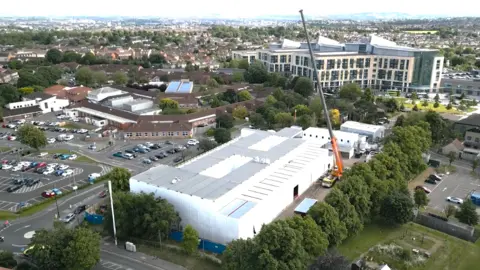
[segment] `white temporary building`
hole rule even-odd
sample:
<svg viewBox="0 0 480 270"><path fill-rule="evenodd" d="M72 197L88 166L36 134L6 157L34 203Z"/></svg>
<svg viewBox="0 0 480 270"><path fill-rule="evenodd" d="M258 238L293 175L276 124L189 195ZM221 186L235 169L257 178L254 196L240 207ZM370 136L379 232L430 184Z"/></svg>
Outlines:
<svg viewBox="0 0 480 270"><path fill-rule="evenodd" d="M347 121L341 125L340 128L341 131L349 132L354 133L361 135L367 136L370 139L374 141L383 138L385 134L385 127L380 125L376 125L368 124L352 121Z"/></svg>
<svg viewBox="0 0 480 270"><path fill-rule="evenodd" d="M355 149L357 148L362 141L362 136L356 133L347 132L338 130L334 130L334 135L337 139L337 143L343 156L347 158L351 158L354 154ZM307 140L313 139L318 141L325 146L325 148L331 149L330 137L328 129L315 127L310 127L303 131L303 138Z"/></svg>
<svg viewBox="0 0 480 270"><path fill-rule="evenodd" d="M201 238L215 243L226 244L235 239L252 237L261 230L262 225L272 221L298 196L303 192L332 166L333 159L318 141L292 138L288 131L285 136L259 130L244 129L239 137L191 160L177 167L159 165L129 179L131 192L141 192L152 193L169 201L179 213L183 226L190 224L198 231Z"/></svg>

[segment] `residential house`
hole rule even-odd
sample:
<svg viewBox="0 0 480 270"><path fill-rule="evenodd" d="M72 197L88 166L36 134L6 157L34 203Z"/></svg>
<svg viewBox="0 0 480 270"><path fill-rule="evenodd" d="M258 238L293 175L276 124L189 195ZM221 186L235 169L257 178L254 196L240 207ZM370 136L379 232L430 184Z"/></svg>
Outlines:
<svg viewBox="0 0 480 270"><path fill-rule="evenodd" d="M456 122L455 122L454 126L455 130L459 132L464 133L469 130L472 129L476 128L480 128L480 114L473 114L469 116L461 119Z"/></svg>
<svg viewBox="0 0 480 270"><path fill-rule="evenodd" d="M457 139L455 139L450 143L443 147L442 146L441 152L442 150L442 154L447 155L452 152L455 153L455 156L460 157L462 152L463 151L465 147L463 143Z"/></svg>
<svg viewBox="0 0 480 270"><path fill-rule="evenodd" d="M41 59L45 58L46 52L48 51L44 50L21 50L23 51L18 51L15 55L15 59L26 61L33 59Z"/></svg>
<svg viewBox="0 0 480 270"><path fill-rule="evenodd" d="M0 52L0 64L4 64L9 62L10 60L14 58L14 55L10 52Z"/></svg>
<svg viewBox="0 0 480 270"><path fill-rule="evenodd" d="M0 83L12 83L16 82L19 77L18 72L13 70L1 68L0 66Z"/></svg>
<svg viewBox="0 0 480 270"><path fill-rule="evenodd" d="M480 158L480 128L474 128L466 131L465 135L464 148L461 155L462 159L472 160Z"/></svg>

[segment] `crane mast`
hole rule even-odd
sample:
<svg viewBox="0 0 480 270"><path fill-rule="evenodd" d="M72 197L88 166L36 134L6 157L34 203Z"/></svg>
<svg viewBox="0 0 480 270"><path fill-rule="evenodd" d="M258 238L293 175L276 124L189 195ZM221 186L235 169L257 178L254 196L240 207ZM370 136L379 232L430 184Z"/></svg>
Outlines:
<svg viewBox="0 0 480 270"><path fill-rule="evenodd" d="M323 90L320 84L317 67L309 37L304 17L303 10L299 10L301 17L304 31L309 51L311 61L310 62L313 68L314 72L314 80L316 76L317 82L315 85L317 92L319 92L323 108L324 114L328 129L331 142L332 150L334 155L335 163L336 167L332 169L332 177L334 178L333 183L337 179L341 177L343 173L343 164L339 150L336 137L334 135L330 118L329 112L327 107Z"/></svg>

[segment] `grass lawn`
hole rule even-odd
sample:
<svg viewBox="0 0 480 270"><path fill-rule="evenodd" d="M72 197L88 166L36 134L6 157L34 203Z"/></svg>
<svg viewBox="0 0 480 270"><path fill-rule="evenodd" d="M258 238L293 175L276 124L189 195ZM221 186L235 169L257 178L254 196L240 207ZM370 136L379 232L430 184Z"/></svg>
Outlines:
<svg viewBox="0 0 480 270"><path fill-rule="evenodd" d="M367 253L369 249L378 244L385 244L394 243L398 245L409 249L414 248L426 250L431 253L431 257L426 260L423 264L409 267L408 269L417 269L430 270L445 269L458 270L477 269L480 262L480 241L474 244L422 226L414 223L410 223L397 228L386 228L376 225L369 225L358 235L347 240L339 247L339 251L349 259L354 260ZM377 256L370 254L377 260L381 260L392 266L397 266L398 270L405 269L403 262L382 256Z"/></svg>
<svg viewBox="0 0 480 270"><path fill-rule="evenodd" d="M73 122L67 122L65 125L61 126L62 128L73 129L92 129L92 126L91 126L84 124L80 124Z"/></svg>
<svg viewBox="0 0 480 270"><path fill-rule="evenodd" d="M182 266L188 269L193 270L218 270L222 269L220 265L210 261L210 260L202 258L198 256L190 256L179 251L168 248L155 248L143 245L137 245L137 251L150 255L159 257L159 258Z"/></svg>
<svg viewBox="0 0 480 270"><path fill-rule="evenodd" d="M449 110L443 105L441 103L438 108L434 108L434 103L428 103L428 106L424 107L422 104L422 102L418 102L420 103L417 103L417 107L420 111L423 110L432 110L439 113L444 113L459 114L463 114L463 112L461 111L456 110L458 109L453 108ZM414 104L404 103L405 108L410 108L411 110L414 106Z"/></svg>
<svg viewBox="0 0 480 270"><path fill-rule="evenodd" d="M93 163L97 163L97 162L87 157L73 152L67 149L51 149L53 150L49 150L41 151L42 152L46 152L50 154L48 155L58 154L56 153L63 154L75 154L77 155L77 159L73 160L77 162Z"/></svg>
<svg viewBox="0 0 480 270"><path fill-rule="evenodd" d="M432 35L437 33L439 31L435 30L413 30L409 31L403 31L410 34L432 34Z"/></svg>
<svg viewBox="0 0 480 270"><path fill-rule="evenodd" d="M11 148L9 147L2 147L4 146L0 147L0 152L5 152L11 150Z"/></svg>

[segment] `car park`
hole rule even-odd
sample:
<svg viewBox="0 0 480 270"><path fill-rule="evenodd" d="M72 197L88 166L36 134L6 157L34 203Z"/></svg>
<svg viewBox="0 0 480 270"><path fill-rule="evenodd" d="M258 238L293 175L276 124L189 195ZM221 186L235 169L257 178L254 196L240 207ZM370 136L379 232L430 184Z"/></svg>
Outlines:
<svg viewBox="0 0 480 270"><path fill-rule="evenodd" d="M176 149L172 148L168 150L167 149L167 153L171 154L175 154L177 152Z"/></svg>
<svg viewBox="0 0 480 270"><path fill-rule="evenodd" d="M463 202L463 199L462 199L455 197L450 196L445 199L449 202L450 202L458 204L463 204L464 200Z"/></svg>
<svg viewBox="0 0 480 270"><path fill-rule="evenodd" d="M36 184L40 183L40 179L28 179L30 180L26 181L26 186L29 187L34 186Z"/></svg>

